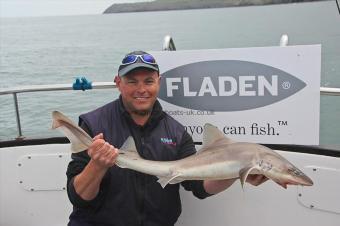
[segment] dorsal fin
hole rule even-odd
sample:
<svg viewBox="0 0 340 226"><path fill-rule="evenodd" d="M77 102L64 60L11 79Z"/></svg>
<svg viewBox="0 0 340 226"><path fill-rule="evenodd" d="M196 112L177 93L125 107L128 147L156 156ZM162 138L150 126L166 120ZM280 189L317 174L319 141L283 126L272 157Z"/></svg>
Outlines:
<svg viewBox="0 0 340 226"><path fill-rule="evenodd" d="M205 147L213 143L218 140L223 138L224 139L228 142L226 143L234 143L236 142L228 138L215 126L211 124L207 123L204 126L203 143L203 147Z"/></svg>
<svg viewBox="0 0 340 226"><path fill-rule="evenodd" d="M135 152L138 153L136 148L134 140L132 136L129 136L121 147L120 150L125 151Z"/></svg>
<svg viewBox="0 0 340 226"><path fill-rule="evenodd" d="M119 158L117 158L116 165L120 167L121 168L127 168L133 169L133 167L131 168L131 164L137 164L136 160L137 161L141 159L142 159L137 150L135 144L134 140L132 136L129 136L119 150Z"/></svg>

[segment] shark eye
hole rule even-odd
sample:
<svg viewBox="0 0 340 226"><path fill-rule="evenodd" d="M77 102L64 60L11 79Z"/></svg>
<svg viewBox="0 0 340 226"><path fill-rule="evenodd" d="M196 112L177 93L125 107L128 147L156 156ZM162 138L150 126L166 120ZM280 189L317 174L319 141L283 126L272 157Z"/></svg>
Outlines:
<svg viewBox="0 0 340 226"><path fill-rule="evenodd" d="M272 164L269 162L262 160L261 160L257 162L258 165L262 170L267 171L271 170L272 168Z"/></svg>

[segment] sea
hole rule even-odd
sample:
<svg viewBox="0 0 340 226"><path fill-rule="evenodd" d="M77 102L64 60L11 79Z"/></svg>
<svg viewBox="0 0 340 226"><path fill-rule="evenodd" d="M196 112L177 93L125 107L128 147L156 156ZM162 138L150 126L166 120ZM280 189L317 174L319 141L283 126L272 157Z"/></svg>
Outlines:
<svg viewBox="0 0 340 226"><path fill-rule="evenodd" d="M334 0L318 2L208 9L147 12L92 15L8 18L0 18L0 89L22 86L49 84L72 84L76 78L84 76L89 80L95 82L113 81L122 57L132 50L161 51L165 35L171 35L174 40L177 50L255 47L279 45L280 36L286 33L289 37L289 45L322 44L321 86L340 87L340 16ZM98 91L65 91L18 94L19 106L23 136L29 138L60 136L62 135L51 130L51 111L60 110L76 121L79 114L86 112L113 100L120 94L114 90ZM321 96L320 119L320 144L340 144L340 96ZM0 96L0 141L11 140L18 136L13 99L12 95Z"/></svg>

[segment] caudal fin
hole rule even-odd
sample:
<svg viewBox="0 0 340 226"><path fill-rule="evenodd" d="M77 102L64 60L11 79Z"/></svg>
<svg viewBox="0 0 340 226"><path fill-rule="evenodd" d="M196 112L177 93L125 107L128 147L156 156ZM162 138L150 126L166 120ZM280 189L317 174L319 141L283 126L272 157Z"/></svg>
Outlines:
<svg viewBox="0 0 340 226"><path fill-rule="evenodd" d="M53 121L52 124L52 129L60 129L66 137L70 140L71 144L71 150L73 153L77 153L86 150L92 143L92 138L82 129L74 123L68 118L60 112L56 111L53 111L52 114Z"/></svg>
<svg viewBox="0 0 340 226"><path fill-rule="evenodd" d="M88 149L89 145L84 144L74 133L65 126L60 126L58 129L62 131L66 137L70 140L71 144L71 150L73 153L77 153L85 150ZM91 138L90 138L91 140L93 139Z"/></svg>

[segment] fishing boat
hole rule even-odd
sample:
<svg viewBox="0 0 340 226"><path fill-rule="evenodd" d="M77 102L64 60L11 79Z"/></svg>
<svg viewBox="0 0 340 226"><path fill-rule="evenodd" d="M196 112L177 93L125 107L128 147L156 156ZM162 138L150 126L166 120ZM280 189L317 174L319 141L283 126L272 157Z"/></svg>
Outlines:
<svg viewBox="0 0 340 226"><path fill-rule="evenodd" d="M204 200L197 200L191 193L181 190L182 206L183 211L176 225L181 226L201 226L212 225L217 226L234 225L243 226L254 225L269 226L273 225L282 226L290 225L327 226L338 226L340 221L340 147L332 146L322 146L275 144L265 144L275 150L288 159L313 179L314 183L313 187L292 186L285 190L271 181L267 182L259 187L248 185L242 190L240 183L235 183L226 191ZM69 142L66 137L26 138L22 131L18 101L18 94L23 95L34 92L41 94L63 91L65 92L74 90L74 84L51 84L0 89L0 95L12 95L15 109L15 115L17 126L17 138L13 140L0 141L0 226L56 226L67 225L68 217L72 210L72 206L67 197L66 188L66 170L71 155ZM92 82L92 90L116 89L116 85L112 82ZM340 88L320 87L320 95L340 96ZM176 51L175 43L170 36L166 36L163 45L163 51ZM283 35L280 42L281 47L287 45L288 37ZM84 82L82 85L79 89L84 89ZM201 141L197 141L198 147Z"/></svg>

